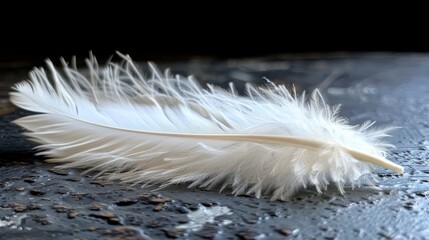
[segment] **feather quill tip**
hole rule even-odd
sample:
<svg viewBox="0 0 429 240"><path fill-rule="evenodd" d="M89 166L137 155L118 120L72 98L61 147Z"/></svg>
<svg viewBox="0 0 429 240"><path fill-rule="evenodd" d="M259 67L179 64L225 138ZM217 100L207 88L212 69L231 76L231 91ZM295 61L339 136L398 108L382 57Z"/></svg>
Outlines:
<svg viewBox="0 0 429 240"><path fill-rule="evenodd" d="M85 168L89 171L98 171L98 175L127 182L167 186L173 184L188 183L193 187L231 189L235 195L250 194L255 196L270 195L272 199L285 199L303 187L314 186L320 192L333 182L343 194L345 184L358 185L370 177L374 164L401 173L404 168L383 158L389 145L382 141L389 129L374 130L371 123L351 127L344 118L338 117L339 108L327 105L317 90L308 98L292 93L284 86L271 83L262 87L246 84L246 96L239 96L231 83L229 91L210 85L202 87L191 77L171 76L168 71L161 73L153 64L149 64L152 74L146 78L129 56L120 54L124 61L99 67L93 55L87 62L90 71L83 73L63 62L63 70L57 70L51 62L47 61L49 74L42 68L34 69L30 74L30 80L15 85L10 99L16 106L41 114L26 116L15 122L28 131L27 136L40 144L40 154L46 155L51 162L61 163L63 167Z"/></svg>

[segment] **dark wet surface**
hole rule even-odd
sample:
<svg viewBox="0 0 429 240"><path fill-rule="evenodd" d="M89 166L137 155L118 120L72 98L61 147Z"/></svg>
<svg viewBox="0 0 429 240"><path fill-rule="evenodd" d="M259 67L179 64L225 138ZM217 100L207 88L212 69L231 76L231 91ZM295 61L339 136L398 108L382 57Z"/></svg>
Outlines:
<svg viewBox="0 0 429 240"><path fill-rule="evenodd" d="M153 192L149 189L92 179L92 174L83 174L75 170L60 170L33 155L31 149L34 145L19 135L20 129L9 122L27 113L20 111L0 117L0 239L162 239L167 238L190 239L405 239L429 239L429 231L429 97L429 55L373 54L369 55L341 55L306 57L293 56L221 62L211 61L194 61L179 63L163 64L159 67L170 66L175 73L192 73L200 80L226 85L228 81L234 81L241 90L246 81L264 83L263 76L277 83L293 84L300 90L311 90L318 86L331 104L343 104L342 113L353 123L360 123L366 120L376 120L378 126L391 125L403 127L394 132L389 141L397 146L388 158L405 166L405 174L401 175L382 169L377 169L375 174L380 190L366 188L348 189L342 196L334 187L320 195L313 188L302 190L287 202L272 202L267 198L257 199L245 196L232 196L227 192L206 191L178 186ZM226 206L231 213L218 216L198 230L179 227L190 223L189 215L203 209L209 210ZM4 75L0 82L4 87L13 82L26 78L22 73Z"/></svg>

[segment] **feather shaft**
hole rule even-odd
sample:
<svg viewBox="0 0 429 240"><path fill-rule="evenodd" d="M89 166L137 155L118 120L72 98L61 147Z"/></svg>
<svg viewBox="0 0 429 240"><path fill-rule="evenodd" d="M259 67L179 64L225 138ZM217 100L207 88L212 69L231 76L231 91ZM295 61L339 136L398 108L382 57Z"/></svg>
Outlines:
<svg viewBox="0 0 429 240"><path fill-rule="evenodd" d="M163 133L149 132L137 131L139 132L151 135L166 136L184 138L207 139L220 140L237 141L261 143L281 144L284 143L293 145L300 147L316 150L325 148L329 146L342 148L353 157L359 160L367 162L396 172L401 174L405 171L403 167L384 158L376 156L354 149L336 144L318 140L310 139L299 137L281 136L259 135L251 135L229 134L187 134L167 133Z"/></svg>
<svg viewBox="0 0 429 240"><path fill-rule="evenodd" d="M378 157L358 150L349 148L343 146L346 151L352 156L357 159L386 168L394 171L401 174L404 173L404 167L395 163L392 162L384 158Z"/></svg>
<svg viewBox="0 0 429 240"><path fill-rule="evenodd" d="M401 174L404 172L404 168L401 166L386 159L376 156L354 149L337 144L324 141L299 137L287 136L255 135L227 134L192 134L170 133L139 131L122 128L121 131L127 131L144 134L171 137L183 138L206 139L218 140L237 141L261 143L282 144L289 144L314 150L326 148L327 146L338 147L343 149L352 156L357 159L363 161L382 167L386 168ZM118 130L120 128L116 128L91 122L87 122L101 127L114 129ZM72 116L67 116L73 119L81 121ZM56 112L52 108L51 111Z"/></svg>

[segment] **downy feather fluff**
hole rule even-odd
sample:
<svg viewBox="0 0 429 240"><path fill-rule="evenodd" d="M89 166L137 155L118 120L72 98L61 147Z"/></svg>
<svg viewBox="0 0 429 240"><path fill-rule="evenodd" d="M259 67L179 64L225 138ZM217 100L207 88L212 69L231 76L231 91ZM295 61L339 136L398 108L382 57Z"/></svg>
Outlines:
<svg viewBox="0 0 429 240"><path fill-rule="evenodd" d="M389 129L374 130L371 122L358 126L350 126L345 119L337 116L339 108L327 106L318 90L313 93L310 98L288 91L284 85L276 85L268 81L267 86L259 87L247 84L245 97L237 94L232 83L228 90L209 85L202 87L191 77L173 76L167 71L163 74L150 63L151 75L146 78L128 56L120 55L124 58L120 64L110 63L107 67L100 68L93 56L87 62L90 71L85 75L63 61L63 69L58 71L48 59L48 73L42 68L37 68L30 72L30 80L15 85L10 100L21 108L39 113L21 118L14 122L28 130L26 136L40 144L40 154L48 156L50 162L60 163L62 167L82 168L98 172L97 176L139 184L165 186L172 184L188 183L190 187L217 188L221 190L230 187L235 195L246 194L257 196L270 195L272 199L285 199L302 187L314 186L320 192L333 182L343 194L345 184L354 185L370 178L374 163L402 173L403 168L384 159L385 149L390 146L382 141Z"/></svg>

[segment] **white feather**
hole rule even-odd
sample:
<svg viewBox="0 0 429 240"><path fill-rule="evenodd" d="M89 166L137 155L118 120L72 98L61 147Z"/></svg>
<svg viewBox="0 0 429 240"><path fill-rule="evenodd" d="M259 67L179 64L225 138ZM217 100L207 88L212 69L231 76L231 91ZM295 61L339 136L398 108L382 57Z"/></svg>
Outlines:
<svg viewBox="0 0 429 240"><path fill-rule="evenodd" d="M83 168L98 171L98 175L133 183L166 185L184 183L190 183L189 187L220 188L232 188L234 194L253 194L257 197L268 194L274 199L285 199L302 187L313 186L320 192L332 181L342 193L346 183L355 184L371 173L373 163L401 172L403 168L384 159L385 150L389 145L382 141L389 129L370 130L372 123L355 126L348 125L346 120L337 116L339 108L326 105L319 92L315 91L308 100L304 96L291 93L282 85L277 86L270 82L267 87L246 86L247 97L237 95L231 83L229 91L210 85L203 89L192 77L171 76L167 70L163 75L150 63L152 75L146 80L128 56L122 56L124 61L100 69L94 57L87 61L90 73L88 78L64 62L63 71L56 70L51 62L47 61L50 73L46 73L41 67L30 72L30 80L16 85L11 95L12 102L21 108L42 114L28 116L18 119L16 123L28 130L27 136L40 144L41 154L48 156L51 162L61 163L65 167Z"/></svg>

